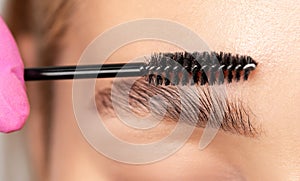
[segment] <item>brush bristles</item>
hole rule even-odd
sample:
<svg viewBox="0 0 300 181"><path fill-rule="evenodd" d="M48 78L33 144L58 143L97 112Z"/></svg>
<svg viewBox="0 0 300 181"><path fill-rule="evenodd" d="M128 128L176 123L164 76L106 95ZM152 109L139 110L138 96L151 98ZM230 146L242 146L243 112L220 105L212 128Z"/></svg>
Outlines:
<svg viewBox="0 0 300 181"><path fill-rule="evenodd" d="M216 84L223 84L226 79L228 83L235 81L239 82L242 76L242 80L248 80L251 71L252 71L256 68L257 64L250 56L245 56L233 55L229 53L204 52L202 53L196 52L192 53L184 52L179 52L175 53L165 53L153 54L150 59L145 69L147 72L147 76L149 84L162 85L186 85L190 84L191 85L198 84L203 85L207 84L211 85Z"/></svg>

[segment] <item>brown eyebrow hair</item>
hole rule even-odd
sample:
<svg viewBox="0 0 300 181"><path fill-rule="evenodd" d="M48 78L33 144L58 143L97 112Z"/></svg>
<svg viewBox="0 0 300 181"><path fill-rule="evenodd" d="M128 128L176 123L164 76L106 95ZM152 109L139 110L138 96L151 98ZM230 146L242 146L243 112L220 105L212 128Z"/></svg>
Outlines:
<svg viewBox="0 0 300 181"><path fill-rule="evenodd" d="M190 124L203 128L209 123L211 127L220 127L223 131L248 137L257 137L260 133L259 125L255 125L251 119L255 117L250 108L244 104L241 99L233 96L229 97L220 97L224 95L218 91L213 90L219 87L212 88L209 86L197 86L196 90L198 91L196 94L192 92L184 92L187 104L182 104L180 95L178 90L181 87L169 86L157 86L148 84L144 79L140 79L133 84L129 96L129 103L127 99L126 93L122 91L125 87L130 86L127 81L118 81L118 83L114 85L116 91L112 91L110 88L97 91L95 96L97 108L99 112L105 112L109 115L115 115L112 103L111 96L116 96L117 100L116 104L130 113L131 112L140 116L143 116L151 112L149 102L150 98L156 95L161 95L168 104L163 106L167 111L165 115L161 115L164 113L161 109L161 105L156 108L156 106L152 106L154 113L164 117L167 120L178 121L180 114L184 121L184 122ZM199 113L196 122L192 120L190 115L195 113ZM217 114L218 110L221 114Z"/></svg>

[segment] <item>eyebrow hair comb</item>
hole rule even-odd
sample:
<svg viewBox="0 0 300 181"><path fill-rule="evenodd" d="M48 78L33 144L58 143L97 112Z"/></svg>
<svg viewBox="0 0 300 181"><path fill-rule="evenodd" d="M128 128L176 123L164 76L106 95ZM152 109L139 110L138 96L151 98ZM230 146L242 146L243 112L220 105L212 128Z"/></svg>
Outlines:
<svg viewBox="0 0 300 181"><path fill-rule="evenodd" d="M202 85L209 84L223 84L226 79L228 83L235 81L239 82L243 75L243 80L248 80L251 71L255 70L258 64L258 63L249 56L232 55L231 53L201 52L195 52L191 53L185 52L176 52L174 53L155 53L151 55L151 57L144 62L137 63L117 64L89 65L67 66L49 67L25 68L24 73L24 81L57 80L77 79L100 78L129 77L146 76L149 84L162 85L179 85L198 84Z"/></svg>

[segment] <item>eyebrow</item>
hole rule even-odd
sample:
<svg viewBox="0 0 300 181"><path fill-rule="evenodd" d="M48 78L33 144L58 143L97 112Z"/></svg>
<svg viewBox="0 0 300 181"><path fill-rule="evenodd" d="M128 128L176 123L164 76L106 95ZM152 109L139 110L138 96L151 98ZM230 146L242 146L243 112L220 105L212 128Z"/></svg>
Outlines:
<svg viewBox="0 0 300 181"><path fill-rule="evenodd" d="M232 96L228 97L224 95L220 86L196 86L193 90L197 91L186 91L187 89L180 90L185 86L157 86L150 84L144 79L139 79L132 85L126 80L117 81L114 85L114 90L109 88L96 91L95 99L98 111L107 113L107 115L113 115L115 114L111 98L113 96L119 100L113 104L124 109L129 113L133 113L139 116L145 116L152 111L153 113L164 117L164 120L174 121L178 121L179 117L183 118L184 123L190 124L199 127L203 128L208 124L213 127L217 127L226 132L237 135L248 137L257 137L260 133L259 126L254 124L252 120L255 116L251 110L240 98ZM159 95L166 103L166 105L159 101L150 106L149 101L154 95ZM124 90L129 86L131 87L129 95L129 99ZM191 115L196 113L198 113L197 120L191 119ZM186 103L182 104L181 97L184 97Z"/></svg>

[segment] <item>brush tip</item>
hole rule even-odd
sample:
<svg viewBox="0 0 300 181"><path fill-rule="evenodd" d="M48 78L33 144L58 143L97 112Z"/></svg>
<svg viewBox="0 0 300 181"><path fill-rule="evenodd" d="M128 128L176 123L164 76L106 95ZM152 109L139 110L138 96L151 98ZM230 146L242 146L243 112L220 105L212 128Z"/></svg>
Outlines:
<svg viewBox="0 0 300 181"><path fill-rule="evenodd" d="M223 84L226 80L229 84L234 81L240 81L242 77L244 81L248 80L251 71L255 70L258 64L254 59L249 56L243 55L233 55L230 53L218 52L195 52L191 53L187 52L176 52L174 53L156 53L152 54L150 59L145 69L147 72L147 77L149 84L162 85L189 85L187 84L193 85L198 84L203 85L207 84L211 85L218 84Z"/></svg>

